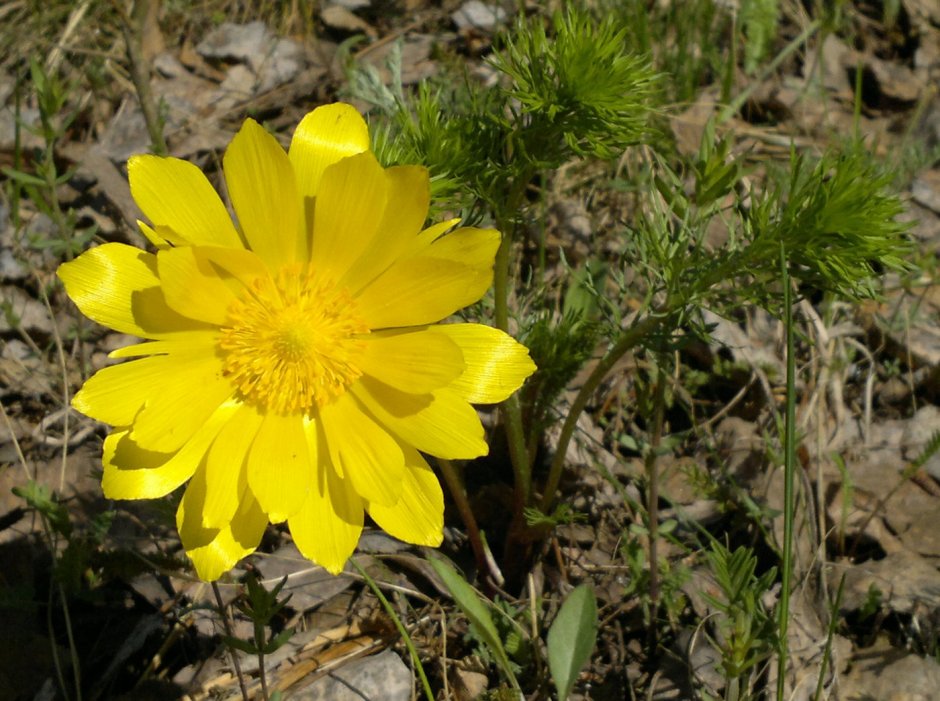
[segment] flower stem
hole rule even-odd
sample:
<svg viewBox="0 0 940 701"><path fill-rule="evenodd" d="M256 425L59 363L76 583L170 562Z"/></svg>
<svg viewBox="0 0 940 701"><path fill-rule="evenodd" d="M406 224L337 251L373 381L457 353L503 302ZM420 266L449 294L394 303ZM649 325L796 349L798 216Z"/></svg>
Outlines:
<svg viewBox="0 0 940 701"><path fill-rule="evenodd" d="M553 503L561 478L568 446L576 428L578 419L594 392L620 358L663 322L667 315L657 314L650 314L625 331L596 366L575 397L563 423L539 509L544 513L548 513Z"/></svg>
<svg viewBox="0 0 940 701"><path fill-rule="evenodd" d="M218 608L219 614L226 634L230 639L234 637L224 602L223 602L220 590L216 582L212 582L211 585ZM242 671L235 650L227 646L239 684L244 701L249 701L249 696Z"/></svg>
<svg viewBox="0 0 940 701"><path fill-rule="evenodd" d="M784 500L783 511L784 527L781 572L781 586L778 615L778 631L779 639L776 694L778 700L785 698L785 688L788 657L788 627L790 611L790 599L793 564L793 542L795 495L796 449L795 429L796 423L796 399L795 332L787 253L782 244L780 250L781 280L783 288L783 308L786 339L786 409L784 429Z"/></svg>
<svg viewBox="0 0 940 701"><path fill-rule="evenodd" d="M515 508L519 511L528 505L531 488L531 470L522 421L522 414L517 395L513 395L503 403L502 409L511 461L513 466L515 482ZM494 267L494 320L497 328L508 333L509 329L508 299L509 295L509 272L514 228L510 223L508 231L504 230L499 248L496 255Z"/></svg>

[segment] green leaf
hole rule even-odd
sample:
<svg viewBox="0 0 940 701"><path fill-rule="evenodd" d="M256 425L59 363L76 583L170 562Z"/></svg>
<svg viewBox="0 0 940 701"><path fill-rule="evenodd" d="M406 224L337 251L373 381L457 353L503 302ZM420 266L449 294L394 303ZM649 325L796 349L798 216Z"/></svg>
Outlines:
<svg viewBox="0 0 940 701"><path fill-rule="evenodd" d="M563 604L547 635L548 665L558 693L559 701L567 699L581 670L590 658L596 641L598 623L595 595L589 586L582 584L573 590Z"/></svg>
<svg viewBox="0 0 940 701"><path fill-rule="evenodd" d="M271 654L288 642L296 630L292 627L283 630L276 636L269 641L264 647L263 652L267 655Z"/></svg>
<svg viewBox="0 0 940 701"><path fill-rule="evenodd" d="M8 167L1 167L0 171L9 178L18 182L28 185L33 185L41 187L45 187L47 182L31 174Z"/></svg>
<svg viewBox="0 0 940 701"><path fill-rule="evenodd" d="M514 689L519 689L510 661L488 610L482 600L455 569L441 559L433 558L429 562L444 582L458 606L467 617L476 634L489 649L498 665Z"/></svg>
<svg viewBox="0 0 940 701"><path fill-rule="evenodd" d="M240 639L225 635L223 635L222 638L223 643L227 646L244 652L251 655L257 655L259 651L257 647L253 642Z"/></svg>

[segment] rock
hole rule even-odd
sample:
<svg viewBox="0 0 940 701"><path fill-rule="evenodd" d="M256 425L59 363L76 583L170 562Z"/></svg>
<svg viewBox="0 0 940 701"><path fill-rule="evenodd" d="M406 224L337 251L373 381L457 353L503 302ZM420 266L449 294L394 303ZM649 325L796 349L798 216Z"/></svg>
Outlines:
<svg viewBox="0 0 940 701"><path fill-rule="evenodd" d="M305 55L302 45L290 39L277 39L269 53L265 56L256 70L259 77L259 91L264 92L288 82L296 77L305 66Z"/></svg>
<svg viewBox="0 0 940 701"><path fill-rule="evenodd" d="M235 65L228 72L220 87L220 92L222 96L222 105L232 105L250 98L257 91L258 83L256 75L246 65Z"/></svg>
<svg viewBox="0 0 940 701"><path fill-rule="evenodd" d="M849 93L853 87L849 80L849 76L846 67L846 62L851 60L854 52L834 34L829 33L822 44L822 62L820 67L822 71L823 83L825 87L838 93Z"/></svg>
<svg viewBox="0 0 940 701"><path fill-rule="evenodd" d="M376 655L346 664L322 677L303 689L291 694L292 701L409 701L412 696L413 681L411 672L394 652L387 650Z"/></svg>
<svg viewBox="0 0 940 701"><path fill-rule="evenodd" d="M858 610L864 606L873 587L882 593L881 606L885 610L903 614L912 614L920 610L936 610L940 603L940 572L923 557L907 550L903 549L890 553L882 560L869 560L862 563L833 568L829 575L831 584L836 588L844 572L845 579L840 612L847 613Z"/></svg>
<svg viewBox="0 0 940 701"><path fill-rule="evenodd" d="M931 210L935 213L940 214L940 170L931 169L923 172L912 182L911 189L912 198L919 204Z"/></svg>
<svg viewBox="0 0 940 701"><path fill-rule="evenodd" d="M915 415L906 424L902 439L903 457L909 461L914 460L924 449L927 443L936 432L940 431L940 409L932 405L926 405L917 411ZM924 465L924 469L935 479L940 480L940 452L933 455Z"/></svg>
<svg viewBox="0 0 940 701"><path fill-rule="evenodd" d="M241 25L229 22L224 22L217 28L209 33L196 47L196 51L202 56L206 58L233 60L245 63L250 63L265 54L273 37L263 21L255 21Z"/></svg>
<svg viewBox="0 0 940 701"><path fill-rule="evenodd" d="M870 57L866 66L871 70L878 83L878 88L881 94L890 100L902 103L914 103L919 99L925 87L912 70L901 64Z"/></svg>
<svg viewBox="0 0 940 701"><path fill-rule="evenodd" d="M25 280L29 275L29 270L21 261L17 260L10 249L4 248L0 251L0 280L7 282L15 282Z"/></svg>
<svg viewBox="0 0 940 701"><path fill-rule="evenodd" d="M3 286L0 290L0 305L3 309L3 313L0 317L0 332L7 332L19 329L30 335L37 333L45 335L51 335L53 330L52 320L48 311L43 303L31 296L21 288L16 286Z"/></svg>
<svg viewBox="0 0 940 701"><path fill-rule="evenodd" d="M481 697L486 691L488 687L488 679L487 675L480 672L468 670L464 670L452 665L450 672L450 678L451 690L455 697L456 701L473 701Z"/></svg>
<svg viewBox="0 0 940 701"><path fill-rule="evenodd" d="M25 150L41 148L45 145L43 141L31 128L37 126L40 121L39 109L28 107L21 107L19 114L20 126L19 132L20 136L20 147ZM2 107L0 111L0 151L12 152L15 144L17 125L17 118L12 107Z"/></svg>
<svg viewBox="0 0 940 701"><path fill-rule="evenodd" d="M885 643L879 643L872 649L858 650L850 670L840 681L840 698L850 701L874 700L895 701L929 701L937 698L937 690L940 686L940 666L936 661L891 648Z"/></svg>
<svg viewBox="0 0 940 701"><path fill-rule="evenodd" d="M143 114L138 105L136 97L123 99L117 112L108 125L102 135L100 145L101 149L112 161L122 164L135 154L151 152L151 141Z"/></svg>
<svg viewBox="0 0 940 701"><path fill-rule="evenodd" d="M196 50L202 57L237 61L246 65L255 76L252 92L265 92L294 78L303 68L305 59L302 46L293 40L277 38L261 20L245 24L223 23L196 46ZM238 77L240 87L245 82L243 77Z"/></svg>
<svg viewBox="0 0 940 701"><path fill-rule="evenodd" d="M285 576L289 577L283 589L283 595L292 594L288 606L298 612L305 612L318 606L352 586L353 580L347 577L333 576L321 567L313 564L303 557L292 541L282 546L272 555L261 557L255 557L251 560L262 576L265 586L270 589Z"/></svg>
<svg viewBox="0 0 940 701"><path fill-rule="evenodd" d="M507 18L504 8L494 5L488 5L478 0L469 0L451 15L453 21L460 31L473 29L487 31L492 31Z"/></svg>

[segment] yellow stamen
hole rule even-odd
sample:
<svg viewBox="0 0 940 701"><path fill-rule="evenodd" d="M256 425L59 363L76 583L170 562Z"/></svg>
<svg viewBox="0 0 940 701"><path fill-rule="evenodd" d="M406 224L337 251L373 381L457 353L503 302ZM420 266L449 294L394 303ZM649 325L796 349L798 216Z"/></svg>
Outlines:
<svg viewBox="0 0 940 701"><path fill-rule="evenodd" d="M362 373L356 361L363 348L362 336L370 331L357 313L354 302L346 289L337 288L330 280L322 278L305 266L295 265L283 268L276 277L265 276L254 280L249 289L229 307L227 324L221 328L220 347L223 354L223 372L229 376L246 401L279 414L307 412L336 398Z"/></svg>

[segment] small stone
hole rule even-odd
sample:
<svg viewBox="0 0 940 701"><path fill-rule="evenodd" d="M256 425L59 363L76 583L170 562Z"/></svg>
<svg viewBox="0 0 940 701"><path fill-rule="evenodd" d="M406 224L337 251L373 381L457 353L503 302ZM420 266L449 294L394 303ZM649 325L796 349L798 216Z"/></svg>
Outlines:
<svg viewBox="0 0 940 701"><path fill-rule="evenodd" d="M24 150L41 148L45 145L42 139L31 129L41 123L38 108L22 107L18 115L20 124L19 130L20 148ZM12 108L3 106L0 110L0 151L7 151L12 152L16 142L17 124L17 116Z"/></svg>
<svg viewBox="0 0 940 701"><path fill-rule="evenodd" d="M162 52L156 56L153 62L153 67L156 72L167 78L178 78L186 76L190 73L187 69L175 55L169 52Z"/></svg>
<svg viewBox="0 0 940 701"><path fill-rule="evenodd" d="M15 282L25 280L29 275L29 270L21 261L17 260L10 249L3 248L0 252L0 280L7 282Z"/></svg>
<svg viewBox="0 0 940 701"><path fill-rule="evenodd" d="M19 287L15 286L4 286L0 291L0 304L4 313L0 316L0 332L6 332L19 329L28 334L37 333L47 335L52 333L53 327L49 313L43 303L31 296Z"/></svg>
<svg viewBox="0 0 940 701"><path fill-rule="evenodd" d="M466 30L473 29L487 31L491 31L506 19L506 12L499 6L488 5L478 0L469 0L451 15L453 21L460 30Z"/></svg>
<svg viewBox="0 0 940 701"><path fill-rule="evenodd" d="M334 0L333 4L340 6L348 10L353 11L364 9L369 7L371 4L370 0Z"/></svg>
<svg viewBox="0 0 940 701"><path fill-rule="evenodd" d="M828 34L823 43L821 68L823 72L823 82L825 87L838 93L850 91L852 88L846 68L846 64L852 60L853 52L849 47L834 34Z"/></svg>
<svg viewBox="0 0 940 701"><path fill-rule="evenodd" d="M911 190L911 194L914 201L940 215L940 171L936 170L927 170L912 181Z"/></svg>
<svg viewBox="0 0 940 701"><path fill-rule="evenodd" d="M238 24L226 22L208 34L196 47L196 51L205 58L234 60L250 64L254 60L266 54L273 37L264 23L259 20L245 24Z"/></svg>
<svg viewBox="0 0 940 701"><path fill-rule="evenodd" d="M411 672L394 652L387 650L379 654L350 663L339 668L314 682L309 686L291 695L292 701L409 701L412 697L413 680Z"/></svg>
<svg viewBox="0 0 940 701"><path fill-rule="evenodd" d="M301 71L305 64L305 56L303 48L299 43L289 39L278 39L256 68L259 78L258 91L264 92L294 79Z"/></svg>
<svg viewBox="0 0 940 701"><path fill-rule="evenodd" d="M926 405L917 411L913 417L906 422L901 443L904 458L909 461L916 459L923 451L927 444L935 433L940 430L940 409L932 405ZM940 481L940 452L933 455L923 466L927 473L936 479Z"/></svg>
<svg viewBox="0 0 940 701"><path fill-rule="evenodd" d="M136 98L127 98L122 103L117 113L105 129L101 139L101 149L113 162L123 164L133 155L151 151L151 141L143 114L138 105Z"/></svg>
<svg viewBox="0 0 940 701"><path fill-rule="evenodd" d="M218 107L233 105L238 102L249 99L254 93L258 84L257 76L245 65L235 65L228 72L220 87L219 92L221 96Z"/></svg>

